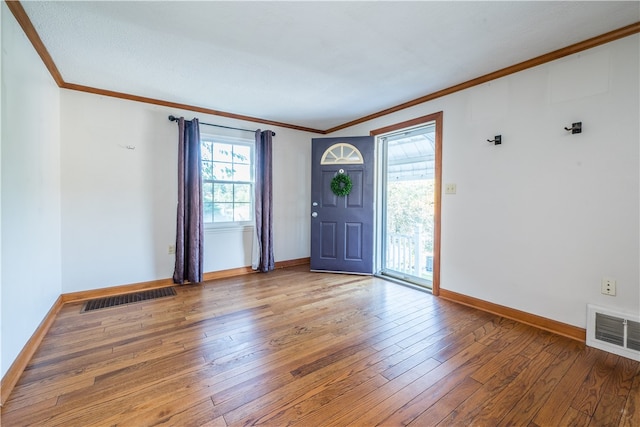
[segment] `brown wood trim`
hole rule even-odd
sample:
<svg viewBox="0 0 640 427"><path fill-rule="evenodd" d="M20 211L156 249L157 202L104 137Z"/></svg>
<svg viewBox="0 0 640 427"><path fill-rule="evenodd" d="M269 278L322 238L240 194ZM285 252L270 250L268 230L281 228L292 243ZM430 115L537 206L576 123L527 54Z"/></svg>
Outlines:
<svg viewBox="0 0 640 427"><path fill-rule="evenodd" d="M175 285L171 278L150 281L110 287L91 290L68 293L60 295L63 303L74 302L123 294L171 286ZM203 280L208 281L223 278L233 277L256 273L249 265L244 267L203 273ZM276 262L274 266L278 269L308 264L310 263L310 258L303 258Z"/></svg>
<svg viewBox="0 0 640 427"><path fill-rule="evenodd" d="M61 295L63 303L75 302L118 295L145 290L155 289L174 285L173 280L170 278L124 285L120 285L111 287L67 293Z"/></svg>
<svg viewBox="0 0 640 427"><path fill-rule="evenodd" d="M38 348L44 337L53 323L58 313L64 304L62 297L58 297L49 311L39 325L31 337L27 342L7 371L0 382L0 407L5 403L26 367Z"/></svg>
<svg viewBox="0 0 640 427"><path fill-rule="evenodd" d="M310 257L305 257L303 258L293 259L289 260L281 261L275 263L275 266L277 269L286 268L304 265L310 265Z"/></svg>
<svg viewBox="0 0 640 427"><path fill-rule="evenodd" d="M206 273L203 275L205 281L215 280L217 279L233 277L244 275L257 273L257 271L253 270L251 266L237 268ZM296 266L310 264L310 258L304 258L275 262L275 268L279 269Z"/></svg>
<svg viewBox="0 0 640 427"><path fill-rule="evenodd" d="M440 257L441 235L441 199L442 177L442 144L443 122L443 111L419 117L370 131L370 135L375 136L398 130L431 122L436 122L435 154L434 217L434 258L432 288L432 292L434 296L438 296L440 291Z"/></svg>
<svg viewBox="0 0 640 427"><path fill-rule="evenodd" d="M507 318L532 326L572 339L582 342L586 342L586 330L578 327L508 307L496 304L483 300L444 289L440 289L440 296L441 298L471 307Z"/></svg>
<svg viewBox="0 0 640 427"><path fill-rule="evenodd" d="M440 120L443 113L442 111L430 114L411 119L376 129L370 131L370 135L378 135L391 132L402 129L406 128L421 125L433 121L438 121L438 116L440 116Z"/></svg>
<svg viewBox="0 0 640 427"><path fill-rule="evenodd" d="M218 279L233 277L257 273L257 271L253 270L251 266L245 266L245 267L223 270L205 273L203 275L203 281L210 281Z"/></svg>
<svg viewBox="0 0 640 427"><path fill-rule="evenodd" d="M64 83L63 79L52 58L47 50L20 2L15 0L5 0L5 2L27 37L40 57L56 83L59 87Z"/></svg>
<svg viewBox="0 0 640 427"><path fill-rule="evenodd" d="M234 277L244 275L257 273L257 271L253 270L251 266L237 268L206 273L204 275L204 280L207 281L224 278ZM275 268L280 269L284 268L310 264L310 259L308 256L307 258L303 258L281 261L275 263Z"/></svg>
<svg viewBox="0 0 640 427"><path fill-rule="evenodd" d="M63 82L60 87L64 89L72 90L133 101L179 109L235 119L275 126L313 133L325 133L321 130L304 127L286 123L238 114L196 106L169 101L135 95L70 83Z"/></svg>
<svg viewBox="0 0 640 427"><path fill-rule="evenodd" d="M394 113L438 98L518 72L540 65L607 43L632 35L640 32L640 21L632 24L569 46L556 50L522 62L484 75L462 83L437 91L409 101L351 121L329 129L324 132L327 134Z"/></svg>
<svg viewBox="0 0 640 427"><path fill-rule="evenodd" d="M442 173L443 129L443 112L439 112L435 114L436 129L435 150L435 172L434 205L434 263L433 268L432 291L434 296L440 296L441 246L441 209L442 205L441 201L442 197Z"/></svg>

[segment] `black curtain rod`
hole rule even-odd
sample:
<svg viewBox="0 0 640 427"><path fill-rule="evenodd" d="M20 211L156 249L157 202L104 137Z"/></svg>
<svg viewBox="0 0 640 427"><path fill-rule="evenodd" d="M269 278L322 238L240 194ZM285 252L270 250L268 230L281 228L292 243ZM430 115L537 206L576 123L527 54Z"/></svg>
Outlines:
<svg viewBox="0 0 640 427"><path fill-rule="evenodd" d="M233 127L221 125L207 123L203 122L199 122L199 124L217 127L236 130L242 131L251 132L255 133L255 130L251 130L247 129ZM180 119L176 117L172 115L171 115L167 118L171 121L177 121ZM272 131L272 135L275 137L276 133Z"/></svg>

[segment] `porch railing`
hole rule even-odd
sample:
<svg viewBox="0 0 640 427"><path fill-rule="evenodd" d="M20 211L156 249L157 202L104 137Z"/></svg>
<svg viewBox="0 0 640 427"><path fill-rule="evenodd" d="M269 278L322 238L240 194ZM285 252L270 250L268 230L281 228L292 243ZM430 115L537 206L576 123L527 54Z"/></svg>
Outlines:
<svg viewBox="0 0 640 427"><path fill-rule="evenodd" d="M421 231L420 227L416 227L413 234L387 233L386 257L385 261L387 269L413 275L417 277L424 277L426 273L432 271L433 267L432 257L423 250L423 245Z"/></svg>

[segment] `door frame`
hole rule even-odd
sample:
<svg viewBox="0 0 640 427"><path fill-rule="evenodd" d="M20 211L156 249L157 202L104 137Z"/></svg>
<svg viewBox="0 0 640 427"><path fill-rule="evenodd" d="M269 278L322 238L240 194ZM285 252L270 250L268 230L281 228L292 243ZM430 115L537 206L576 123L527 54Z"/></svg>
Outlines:
<svg viewBox="0 0 640 427"><path fill-rule="evenodd" d="M343 137L324 137L312 139L311 192L310 203L313 211L311 217L311 236L310 240L311 250L310 263L312 271L371 275L375 273L374 251L375 221L375 137L368 135ZM330 190L330 182L326 182L325 172L329 172L332 177L343 169L353 176L353 189L349 195L343 197L337 196ZM323 154L334 146L345 143L358 151L361 161L354 161L350 158L322 164ZM324 221L330 221L326 224L338 225L337 229L329 227L329 243L327 247L335 246L334 259L329 255L323 257L321 253L324 240L321 226ZM348 248L352 250L352 257L348 258ZM359 242L359 246L354 247L352 242ZM346 225L350 225L349 229L356 231L348 232ZM317 171L321 175L315 177Z"/></svg>
<svg viewBox="0 0 640 427"><path fill-rule="evenodd" d="M437 297L440 292L440 265L441 243L441 216L442 172L442 139L443 111L423 116L370 131L370 136L375 136L377 141L377 136L406 128L419 126L431 122L435 122L436 129L435 136L435 163L434 208L434 240L432 294ZM376 248L380 247L380 231L379 220L376 219L375 236ZM377 182L376 189L380 188ZM380 260L377 255L376 261Z"/></svg>

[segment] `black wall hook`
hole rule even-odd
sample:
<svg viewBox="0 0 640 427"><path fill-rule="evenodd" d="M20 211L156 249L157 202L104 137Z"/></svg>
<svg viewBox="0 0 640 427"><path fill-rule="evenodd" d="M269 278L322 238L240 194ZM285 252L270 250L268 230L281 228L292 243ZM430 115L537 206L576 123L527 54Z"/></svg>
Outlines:
<svg viewBox="0 0 640 427"><path fill-rule="evenodd" d="M494 143L494 145L500 145L501 143L501 135L496 135L493 140L491 140L487 139L487 142L492 143Z"/></svg>
<svg viewBox="0 0 640 427"><path fill-rule="evenodd" d="M572 123L572 127L570 128L565 127L563 128L567 131L571 131L572 134L578 134L582 132L582 122L575 122L577 123Z"/></svg>

